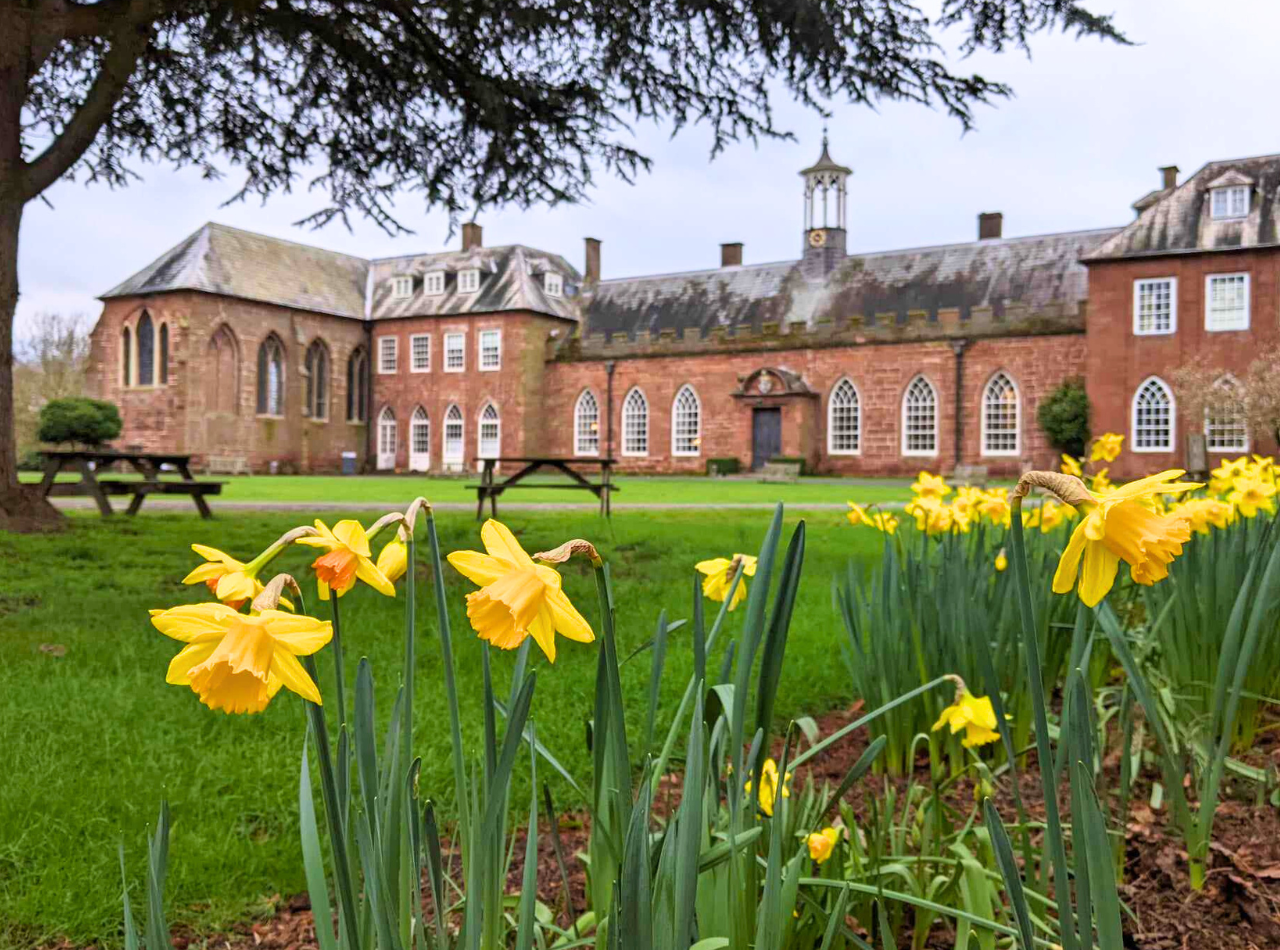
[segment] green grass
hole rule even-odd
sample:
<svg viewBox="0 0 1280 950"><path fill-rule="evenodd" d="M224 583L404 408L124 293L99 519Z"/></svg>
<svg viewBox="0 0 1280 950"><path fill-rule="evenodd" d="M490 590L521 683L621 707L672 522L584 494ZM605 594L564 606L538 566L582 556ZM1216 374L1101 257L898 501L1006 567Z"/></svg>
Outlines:
<svg viewBox="0 0 1280 950"><path fill-rule="evenodd" d="M909 499L908 480L805 478L789 483L767 483L746 479L711 479L703 477L667 477L621 476L615 504L771 504L781 500L789 505L842 504L849 500L865 503L903 502ZM475 483L476 476L451 478L404 475L361 476L281 475L277 476L214 476L227 482L221 495L212 502L288 502L349 504L386 503L411 495L423 494L437 504L475 502L475 491L465 486ZM511 490L499 500L500 512L504 503L595 503L590 494L556 489L520 488ZM564 483L564 479L538 476L536 481ZM39 481L39 475L24 472L23 481ZM63 475L61 480L78 480L78 476Z"/></svg>
<svg viewBox="0 0 1280 950"><path fill-rule="evenodd" d="M288 895L305 890L295 817L303 722L301 702L285 691L258 717L229 717L203 708L189 690L164 684L165 667L179 647L148 625L147 609L203 600L204 588L183 587L178 581L197 561L187 545L202 541L246 558L307 517L296 514L225 514L213 523L167 512L110 521L77 512L66 532L43 536L0 535L0 704L5 764L0 797L0 945L24 946L55 937L118 943L120 911L117 845L123 840L135 879L140 880L145 829L166 795L174 816L169 893L172 919L203 929L223 927L261 908L272 894ZM648 640L662 606L674 618L689 617L692 564L701 557L756 551L767 524L766 512L666 511L616 513L611 526L584 512L513 512L507 521L532 552L580 535L596 542L614 570L623 657ZM825 510L809 518L808 555L780 693L780 717L821 711L850 698L846 672L836 657L840 635L830 599L830 578L851 556L870 557L879 551L879 535L849 529L840 512ZM593 695L595 647L564 642L554 668L541 661L534 711L540 736L585 784L588 777L584 730ZM422 566L416 750L424 759L422 790L447 805L452 784L433 600ZM362 587L342 601L349 676L362 654L373 662L381 714L388 714L402 645L403 605ZM467 741L477 744L481 725L479 646L466 624L463 595L472 585L446 567ZM693 665L686 628L674 635L663 685L664 718L671 715ZM444 551L479 547L477 526L467 512L441 512L438 522ZM633 737L641 734L648 653L622 668ZM574 563L566 570L566 589L592 623L599 622L592 581L585 564ZM332 483L403 498L425 480L332 479ZM276 564L306 577L307 554L296 548ZM320 655L321 688L332 694L332 665L328 653ZM580 808L566 785L556 788L560 808ZM504 685L513 656L497 654L496 675ZM283 479L257 478L236 483L249 487L289 484ZM41 652L42 643L65 646L65 657ZM798 515L788 512L788 534Z"/></svg>

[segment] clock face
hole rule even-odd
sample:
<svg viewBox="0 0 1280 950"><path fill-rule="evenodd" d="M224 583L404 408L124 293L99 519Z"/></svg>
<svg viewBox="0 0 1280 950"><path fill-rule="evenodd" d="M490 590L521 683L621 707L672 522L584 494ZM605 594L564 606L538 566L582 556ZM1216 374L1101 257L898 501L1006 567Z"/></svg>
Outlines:
<svg viewBox="0 0 1280 950"><path fill-rule="evenodd" d="M825 245L827 236L825 230L816 229L809 232L809 242L810 246L817 248Z"/></svg>

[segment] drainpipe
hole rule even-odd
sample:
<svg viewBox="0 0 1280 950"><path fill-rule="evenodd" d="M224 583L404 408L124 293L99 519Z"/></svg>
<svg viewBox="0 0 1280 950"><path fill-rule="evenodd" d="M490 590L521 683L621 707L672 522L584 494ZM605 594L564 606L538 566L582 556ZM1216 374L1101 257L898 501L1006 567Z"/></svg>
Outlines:
<svg viewBox="0 0 1280 950"><path fill-rule="evenodd" d="M613 414L612 410L613 398L613 379L616 366L615 361L611 360L605 362L605 369L607 374L606 397L606 458L613 459Z"/></svg>
<svg viewBox="0 0 1280 950"><path fill-rule="evenodd" d="M965 350L969 343L968 339L951 340L951 345L955 358L954 391L954 465L959 466L962 462L964 430L963 391L963 358Z"/></svg>
<svg viewBox="0 0 1280 950"><path fill-rule="evenodd" d="M373 381L374 377L373 322L368 319L365 323L366 374L366 457L363 468L366 474L374 470L374 440L375 432L373 418L374 398Z"/></svg>

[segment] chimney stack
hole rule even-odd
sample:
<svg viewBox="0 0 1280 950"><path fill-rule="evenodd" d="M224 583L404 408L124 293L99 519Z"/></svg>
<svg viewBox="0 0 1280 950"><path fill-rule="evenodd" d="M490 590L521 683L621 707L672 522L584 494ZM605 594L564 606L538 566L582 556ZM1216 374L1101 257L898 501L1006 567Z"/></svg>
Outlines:
<svg viewBox="0 0 1280 950"><path fill-rule="evenodd" d="M985 212L978 215L978 240L997 239L1002 238L1002 212Z"/></svg>
<svg viewBox="0 0 1280 950"><path fill-rule="evenodd" d="M721 267L741 266L743 261L743 243L739 242L721 243Z"/></svg>
<svg viewBox="0 0 1280 950"><path fill-rule="evenodd" d="M483 246L482 237L482 226L474 222L467 222L462 225L462 251L469 251Z"/></svg>
<svg viewBox="0 0 1280 950"><path fill-rule="evenodd" d="M1162 178L1162 188L1165 190L1170 190L1177 187L1177 178L1179 171L1178 166L1174 165L1160 167Z"/></svg>
<svg viewBox="0 0 1280 950"><path fill-rule="evenodd" d="M601 240L587 236L584 240L585 248L585 263L584 280L587 285L592 285L599 282L601 275Z"/></svg>

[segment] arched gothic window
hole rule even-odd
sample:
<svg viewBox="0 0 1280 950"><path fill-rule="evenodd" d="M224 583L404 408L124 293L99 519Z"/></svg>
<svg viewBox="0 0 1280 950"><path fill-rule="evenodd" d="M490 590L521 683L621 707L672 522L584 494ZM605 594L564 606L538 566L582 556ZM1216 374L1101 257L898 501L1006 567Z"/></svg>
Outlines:
<svg viewBox="0 0 1280 950"><path fill-rule="evenodd" d="M599 456L600 433L599 428L600 414L598 400L588 388L581 393L575 405L574 413L575 455L584 456Z"/></svg>
<svg viewBox="0 0 1280 950"><path fill-rule="evenodd" d="M1171 389L1159 377L1150 376L1135 391L1132 407L1132 436L1130 443L1134 452L1161 452L1172 451L1174 447L1175 424L1174 401Z"/></svg>
<svg viewBox="0 0 1280 950"><path fill-rule="evenodd" d="M457 404L448 406L444 417L443 446L443 459L445 467L452 470L457 470L462 467L464 459L464 426L463 415Z"/></svg>
<svg viewBox="0 0 1280 950"><path fill-rule="evenodd" d="M233 332L228 325L224 324L214 332L209 342L206 363L207 373L203 382L205 390L205 408L207 412L234 414L238 413L240 377L240 362L238 344Z"/></svg>
<svg viewBox="0 0 1280 950"><path fill-rule="evenodd" d="M395 468L396 462L398 434L395 414L390 406L385 406L379 415L377 429L377 456L376 461L378 470L390 470Z"/></svg>
<svg viewBox="0 0 1280 950"><path fill-rule="evenodd" d="M409 468L414 471L428 471L430 466L430 426L428 414L422 406L415 407L410 423Z"/></svg>
<svg viewBox="0 0 1280 950"><path fill-rule="evenodd" d="M155 330L153 321L148 312L144 310L139 318L136 331L137 337L137 385L142 386L154 385L155 379Z"/></svg>
<svg viewBox="0 0 1280 950"><path fill-rule="evenodd" d="M368 356L364 347L357 347L350 355L347 365L347 418L349 422L365 422L367 418L368 374Z"/></svg>
<svg viewBox="0 0 1280 950"><path fill-rule="evenodd" d="M166 385L169 381L170 338L168 322L161 324L159 331L159 384Z"/></svg>
<svg viewBox="0 0 1280 950"><path fill-rule="evenodd" d="M932 456L938 453L938 429L937 394L932 384L923 376L916 376L908 386L904 394L902 406L902 455Z"/></svg>
<svg viewBox="0 0 1280 950"><path fill-rule="evenodd" d="M998 372L990 380L984 390L982 402L981 433L983 455L1018 455L1020 451L1020 400L1017 386L1005 372Z"/></svg>
<svg viewBox="0 0 1280 950"><path fill-rule="evenodd" d="M626 456L648 456L649 421L647 400L641 389L634 387L625 396L622 411L622 454Z"/></svg>
<svg viewBox="0 0 1280 950"><path fill-rule="evenodd" d="M828 406L828 453L835 455L843 454L854 455L861 453L861 409L858 391L850 379L842 378L832 389Z"/></svg>
<svg viewBox="0 0 1280 950"><path fill-rule="evenodd" d="M258 354L257 412L264 415L279 416L284 414L285 369L284 348L279 338L274 334L269 334L260 346Z"/></svg>
<svg viewBox="0 0 1280 950"><path fill-rule="evenodd" d="M491 402L487 402L479 415L478 438L478 455L483 458L496 458L500 456L500 419L497 407Z"/></svg>
<svg viewBox="0 0 1280 950"><path fill-rule="evenodd" d="M128 387L133 384L132 373L132 335L129 327L125 326L121 333L121 387Z"/></svg>
<svg viewBox="0 0 1280 950"><path fill-rule="evenodd" d="M305 398L304 411L313 418L319 420L327 420L328 415L329 356L327 347L321 339L315 339L308 348L305 358L306 377L305 382Z"/></svg>
<svg viewBox="0 0 1280 950"><path fill-rule="evenodd" d="M699 398L691 385L686 384L680 388L673 401L672 418L672 454L676 456L695 456L699 454L701 442L701 408Z"/></svg>

